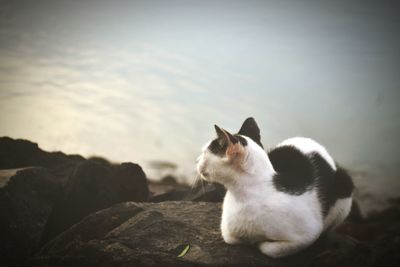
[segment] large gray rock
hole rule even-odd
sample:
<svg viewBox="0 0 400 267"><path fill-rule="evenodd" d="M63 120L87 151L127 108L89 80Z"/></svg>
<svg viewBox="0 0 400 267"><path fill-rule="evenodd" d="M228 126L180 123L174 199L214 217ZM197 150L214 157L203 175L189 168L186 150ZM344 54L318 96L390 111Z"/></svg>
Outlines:
<svg viewBox="0 0 400 267"><path fill-rule="evenodd" d="M42 243L46 242L76 223L89 214L96 211L107 208L117 203L132 201L140 202L147 201L149 193L146 176L142 169L139 165L131 163L124 163L117 165L103 164L91 161L85 161L77 165L73 171L65 187L64 193L57 202L49 217L45 231L42 237Z"/></svg>
<svg viewBox="0 0 400 267"><path fill-rule="evenodd" d="M347 251L356 246L356 242L344 238L336 240L323 238L309 249L297 255L283 259L272 259L260 253L256 248L248 246L233 246L225 244L221 236L219 227L221 211L221 203L184 202L140 203L126 202L92 214L86 217L81 221L45 245L40 252L28 263L38 266L309 266L317 256L327 247L339 247ZM184 257L177 257L187 244L191 247ZM323 262L323 257L318 262Z"/></svg>
<svg viewBox="0 0 400 267"><path fill-rule="evenodd" d="M0 234L1 238L0 247L0 264L15 265L19 265L37 249L43 231L47 220L54 204L61 191L61 187L46 169L39 167L35 167L17 170L0 170L1 183L0 192Z"/></svg>

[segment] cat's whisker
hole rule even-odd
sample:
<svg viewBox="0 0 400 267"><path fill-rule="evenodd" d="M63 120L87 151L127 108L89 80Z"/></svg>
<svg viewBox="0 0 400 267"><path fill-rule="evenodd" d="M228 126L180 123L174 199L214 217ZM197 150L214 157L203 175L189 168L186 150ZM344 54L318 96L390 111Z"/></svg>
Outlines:
<svg viewBox="0 0 400 267"><path fill-rule="evenodd" d="M204 181L205 180L201 179L201 185L203 196L205 194L205 190Z"/></svg>
<svg viewBox="0 0 400 267"><path fill-rule="evenodd" d="M196 176L192 183L191 184L191 189L194 189L198 184L201 179L201 178L199 174L196 174Z"/></svg>

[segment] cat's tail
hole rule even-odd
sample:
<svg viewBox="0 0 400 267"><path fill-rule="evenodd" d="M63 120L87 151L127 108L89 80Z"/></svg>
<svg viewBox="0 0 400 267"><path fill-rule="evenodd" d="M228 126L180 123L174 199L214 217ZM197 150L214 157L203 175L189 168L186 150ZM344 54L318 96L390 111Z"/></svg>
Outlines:
<svg viewBox="0 0 400 267"><path fill-rule="evenodd" d="M352 194L354 189L354 185L352 180L350 176L345 169L338 167L334 174L330 187L331 193L331 201L333 201L333 208L329 209L324 220L324 231L330 231L334 229L343 222L350 212L352 204Z"/></svg>
<svg viewBox="0 0 400 267"><path fill-rule="evenodd" d="M337 198L346 198L351 196L353 192L354 188L354 185L352 179L346 170L340 167L338 167L335 173L334 184L334 186L335 194Z"/></svg>

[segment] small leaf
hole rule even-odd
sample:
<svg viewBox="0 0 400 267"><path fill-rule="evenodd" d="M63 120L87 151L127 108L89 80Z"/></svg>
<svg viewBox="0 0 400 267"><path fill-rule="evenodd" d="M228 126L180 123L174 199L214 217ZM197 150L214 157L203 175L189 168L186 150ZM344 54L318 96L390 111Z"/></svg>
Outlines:
<svg viewBox="0 0 400 267"><path fill-rule="evenodd" d="M182 251L177 257L182 257L186 255L190 248L190 247L189 243L188 245L186 245L184 249Z"/></svg>

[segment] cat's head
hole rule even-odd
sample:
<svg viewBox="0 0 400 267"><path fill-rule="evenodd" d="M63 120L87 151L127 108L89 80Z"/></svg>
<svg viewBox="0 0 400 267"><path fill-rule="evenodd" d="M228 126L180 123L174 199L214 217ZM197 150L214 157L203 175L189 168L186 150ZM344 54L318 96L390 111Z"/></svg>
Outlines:
<svg viewBox="0 0 400 267"><path fill-rule="evenodd" d="M232 179L236 179L246 172L252 172L258 158L267 156L261 143L259 127L253 118L249 118L244 121L242 126L237 134L232 134L225 130L215 125L215 129L217 136L216 138L210 141L203 147L202 152L198 159L197 169L201 178L207 181L225 184L232 182Z"/></svg>

